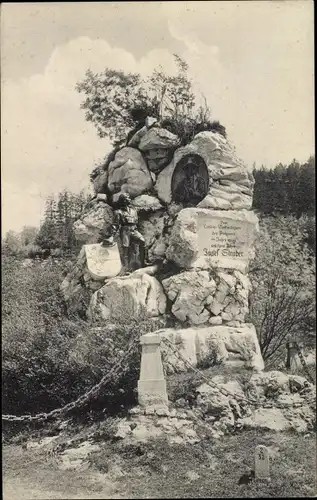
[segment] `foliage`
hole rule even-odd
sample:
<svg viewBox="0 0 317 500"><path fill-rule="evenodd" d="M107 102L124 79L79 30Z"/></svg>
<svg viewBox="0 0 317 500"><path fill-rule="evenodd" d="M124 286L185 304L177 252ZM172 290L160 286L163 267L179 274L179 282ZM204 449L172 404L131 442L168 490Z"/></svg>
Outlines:
<svg viewBox="0 0 317 500"><path fill-rule="evenodd" d="M292 335L298 340L303 339L307 345L313 342L315 317L315 276L314 259L303 239L306 235L304 229L306 221L304 217L298 220L294 217L265 218L261 221L259 237L256 246L256 257L250 268L250 276L253 287L250 299L250 310L251 318L257 329L261 349L264 359L277 359L281 356L285 356L285 344L287 335Z"/></svg>
<svg viewBox="0 0 317 500"><path fill-rule="evenodd" d="M60 249L65 252L68 251L78 251L78 246L73 229L73 224L80 216L89 198L81 191L78 195L64 190L55 197L49 196L46 202L44 218L35 241L37 245L43 249Z"/></svg>
<svg viewBox="0 0 317 500"><path fill-rule="evenodd" d="M22 247L20 238L18 233L12 230L9 230L2 241L2 245L1 251L2 249L2 255L9 255L17 257L21 256L22 252Z"/></svg>
<svg viewBox="0 0 317 500"><path fill-rule="evenodd" d="M204 130L213 130L225 135L225 128L217 122L210 121L210 111L206 103L197 109L192 83L188 76L188 65L179 55L174 55L178 72L176 76L167 75L161 67L156 68L148 79L142 79L140 74L125 73L108 68L98 74L87 70L85 79L76 85L77 92L85 94L85 98L80 107L86 111L86 119L94 124L100 138L107 137L117 146L123 146L129 128L130 132L128 138L144 125L146 116L151 116L161 120L162 126L166 125L180 136L183 144L191 140L194 134Z"/></svg>
<svg viewBox="0 0 317 500"><path fill-rule="evenodd" d="M60 256L68 252L74 253L78 253L79 247L73 229L73 223L79 218L90 198L82 191L77 194L72 193L66 189L54 196L49 196L46 201L46 206L44 216L40 228L29 226L24 226L20 232L9 230L4 237L2 241L2 255L14 257L21 259L26 258L34 259L35 257L46 258L50 255Z"/></svg>
<svg viewBox="0 0 317 500"><path fill-rule="evenodd" d="M219 133L225 137L226 137L226 131L225 127L221 125L219 121L210 121L209 117L202 121L198 121L197 118L180 117L178 118L169 118L165 119L161 122L162 127L177 135L181 138L181 145L185 145L192 141L195 135L203 131L210 131Z"/></svg>
<svg viewBox="0 0 317 500"><path fill-rule="evenodd" d="M135 107L146 108L151 108L152 101L146 93L140 75L106 68L102 73L94 73L90 70L86 71L86 76L84 80L76 85L76 90L86 96L85 101L81 104L81 108L85 110L86 121L91 121L96 127L99 138L108 137L112 140L122 140L126 134L127 128L132 127L134 123L133 114ZM151 109L151 115L155 114L155 110Z"/></svg>
<svg viewBox="0 0 317 500"><path fill-rule="evenodd" d="M166 74L161 66L155 69L149 80L150 86L150 90L153 92L155 101L160 104L159 118L168 117L177 119L180 117L190 117L195 105L195 98L192 87L192 84L188 77L188 64L177 55L174 55L176 64L178 68L178 74L175 76L170 76Z"/></svg>
<svg viewBox="0 0 317 500"><path fill-rule="evenodd" d="M255 180L253 203L253 208L260 211L263 214L288 215L294 215L299 218L303 213L313 217L315 213L315 157L310 157L307 162L301 165L295 160L288 166L280 164L273 169L267 169L262 166L260 169L254 169L253 173Z"/></svg>
<svg viewBox="0 0 317 500"><path fill-rule="evenodd" d="M38 255L41 249L35 245L35 241L37 237L39 230L38 228L31 226L24 226L20 232L17 232L10 230L6 233L2 241L2 255L8 257L13 257L21 259L28 257L31 257L31 255Z"/></svg>
<svg viewBox="0 0 317 500"><path fill-rule="evenodd" d="M131 338L135 338L157 327L153 322L148 322L142 317L128 320L123 317L121 322L115 325L103 325L99 328L93 328L87 323L76 318L67 316L59 288L66 266L62 261L55 263L51 260L40 263L35 263L30 267L23 267L19 261L7 256L3 261L3 278L2 282L3 302L3 404L5 413L17 413L47 411L64 405L80 396L100 380L116 362L126 347ZM123 366L119 376L112 380L98 400L92 403L89 409L106 408L107 413L112 408L134 401L140 363L139 343L137 342L127 363Z"/></svg>

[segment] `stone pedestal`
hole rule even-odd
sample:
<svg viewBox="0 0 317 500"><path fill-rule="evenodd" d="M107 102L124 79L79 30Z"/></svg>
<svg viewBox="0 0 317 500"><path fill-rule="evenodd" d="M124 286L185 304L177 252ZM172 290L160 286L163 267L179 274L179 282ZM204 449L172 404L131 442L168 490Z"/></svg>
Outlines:
<svg viewBox="0 0 317 500"><path fill-rule="evenodd" d="M287 346L287 351L286 368L290 370L292 372L296 372L300 367L301 369L301 364L300 360L296 346L296 342L292 339L288 339Z"/></svg>
<svg viewBox="0 0 317 500"><path fill-rule="evenodd" d="M150 333L141 337L142 351L140 375L140 378L138 382L138 399L139 405L143 407L152 406L165 406L168 404L168 400L166 386L166 382L164 378L163 368L160 349L160 336L157 334Z"/></svg>
<svg viewBox="0 0 317 500"><path fill-rule="evenodd" d="M255 479L261 480L270 481L269 462L269 452L267 447L263 445L258 445L255 450Z"/></svg>

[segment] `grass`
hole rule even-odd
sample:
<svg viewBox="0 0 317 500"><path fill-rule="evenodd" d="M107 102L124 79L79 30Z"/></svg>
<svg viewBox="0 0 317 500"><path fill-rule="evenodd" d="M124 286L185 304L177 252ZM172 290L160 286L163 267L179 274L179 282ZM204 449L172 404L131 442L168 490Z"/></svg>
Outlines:
<svg viewBox="0 0 317 500"><path fill-rule="evenodd" d="M36 496L28 498L152 498L206 498L245 497L249 498L266 497L309 497L316 495L316 441L314 433L305 436L292 433L278 433L250 430L218 440L206 440L194 445L170 445L163 439L153 441L137 446L128 446L121 442L99 441L100 450L90 456L91 467L87 470L58 470L56 460L38 449L23 450L20 445L8 445L3 447L5 493L9 485L26 485L34 491L54 492L54 497ZM271 460L270 469L272 478L269 483L254 481L247 485L238 485L239 478L253 469L254 449L257 444L263 444L269 447ZM5 496L5 500L12 500Z"/></svg>

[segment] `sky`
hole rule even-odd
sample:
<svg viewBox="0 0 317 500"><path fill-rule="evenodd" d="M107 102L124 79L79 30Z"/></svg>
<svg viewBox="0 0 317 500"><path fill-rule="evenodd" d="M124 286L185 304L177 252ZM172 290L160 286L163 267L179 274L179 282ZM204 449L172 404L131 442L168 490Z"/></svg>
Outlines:
<svg viewBox="0 0 317 500"><path fill-rule="evenodd" d="M18 231L25 225L39 225L47 197L66 188L74 192L89 188L89 174L94 166L112 148L108 140L99 138L93 125L85 121L84 111L79 108L83 97L74 90L76 82L83 79L87 68L97 73L107 67L149 75L158 64L171 73L175 70L173 54L177 53L189 63L189 73L199 98L205 94L213 118L225 125L229 139L251 170L252 165L274 167L278 162L289 163L295 158L302 163L314 152L313 35L313 4L310 0L268 1L156 2L1 3L1 122L2 234L11 229Z"/></svg>

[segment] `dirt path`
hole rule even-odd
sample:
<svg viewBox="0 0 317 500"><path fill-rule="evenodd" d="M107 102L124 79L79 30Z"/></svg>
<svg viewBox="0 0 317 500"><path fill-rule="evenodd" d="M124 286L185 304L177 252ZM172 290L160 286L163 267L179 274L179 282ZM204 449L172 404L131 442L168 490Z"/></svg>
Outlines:
<svg viewBox="0 0 317 500"><path fill-rule="evenodd" d="M118 485L107 476L91 469L83 470L60 470L57 466L55 460L39 452L31 452L23 450L18 446L9 446L3 448L3 496L4 500L33 500L68 499L84 499L88 500L120 498L117 487Z"/></svg>
<svg viewBox="0 0 317 500"><path fill-rule="evenodd" d="M14 477L5 477L3 481L3 500L47 500L56 499L60 500L64 499L71 500L83 499L88 500L121 498L116 494L114 494L113 487L102 483L97 475L95 484L92 484L92 489L99 489L99 492L92 492L87 484L83 487L81 484L82 493L74 493L74 487L70 487L66 484L64 482L63 478L56 478L56 489L46 489L46 484L36 484L33 480L31 485L30 482L30 478L19 474ZM82 483L83 477L82 472L77 479Z"/></svg>

